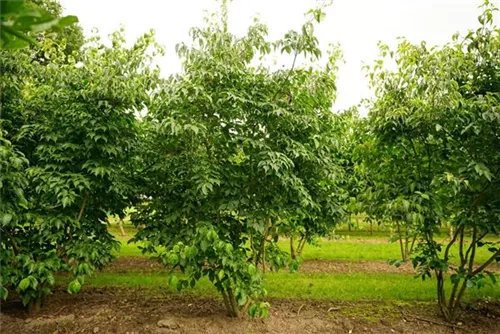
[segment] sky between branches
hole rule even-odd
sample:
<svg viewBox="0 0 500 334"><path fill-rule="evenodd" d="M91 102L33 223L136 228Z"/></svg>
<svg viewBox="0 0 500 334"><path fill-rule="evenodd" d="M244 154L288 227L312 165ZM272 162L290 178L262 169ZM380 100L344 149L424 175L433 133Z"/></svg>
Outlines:
<svg viewBox="0 0 500 334"><path fill-rule="evenodd" d="M344 55L345 63L340 65L338 81L338 97L333 110L342 110L357 104L363 98L372 96L365 74L361 69L364 63L372 63L378 54L377 42L380 40L392 46L397 45L397 36L404 36L412 42L427 41L428 45L437 45L447 43L455 32L463 33L478 26L477 17L481 11L477 8L483 0L337 0L325 10L327 17L318 27L316 32L323 49L330 43L339 43ZM100 36L105 37L122 25L126 28L127 40L132 41L151 28L155 30L158 42L166 47L166 56L158 61L164 76L181 70L181 64L175 53L175 45L180 42L189 42L189 28L203 25L204 10L216 11L220 3L214 0L107 0L103 1L93 0L82 1L70 0L60 0L66 14L77 15L86 35L89 36L93 27L98 27ZM320 0L234 0L229 6L229 28L235 35L244 35L253 18L258 14L259 19L268 25L270 40L279 39L289 29L299 29L306 19L304 15L308 10L322 4ZM291 57L279 57L277 61L278 65L287 68L291 67ZM498 7L500 0L491 1Z"/></svg>

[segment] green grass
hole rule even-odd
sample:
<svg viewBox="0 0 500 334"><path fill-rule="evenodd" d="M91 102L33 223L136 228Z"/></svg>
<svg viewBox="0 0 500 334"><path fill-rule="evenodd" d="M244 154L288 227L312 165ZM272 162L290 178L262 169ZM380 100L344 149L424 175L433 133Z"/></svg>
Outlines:
<svg viewBox="0 0 500 334"><path fill-rule="evenodd" d="M302 258L305 260L340 260L347 261L372 260L384 261L401 258L400 248L398 242L392 243L385 242L375 243L368 243L352 241L321 241L318 246L306 245L303 251ZM481 263L485 261L491 256L487 249L478 249L476 255L476 262ZM452 258L458 258L458 247L453 246L451 250L451 254ZM288 250L288 242L284 240L280 240L278 245L283 249Z"/></svg>
<svg viewBox="0 0 500 334"><path fill-rule="evenodd" d="M378 242L379 243L359 242L348 240L324 240L319 243L319 246L305 245L302 256L304 260L330 260L352 261L367 260L384 261L396 259L400 259L400 249L398 243ZM127 244L128 237L117 237L122 243L121 251L115 255L129 257L144 256L139 248L137 244ZM476 257L476 262L481 263L487 260L490 253L485 249L478 249ZM288 251L289 243L287 240L280 240L278 244L283 249ZM456 259L458 256L458 247L453 247L451 253Z"/></svg>
<svg viewBox="0 0 500 334"><path fill-rule="evenodd" d="M345 300L356 301L360 300L407 301L430 301L435 299L435 281L431 279L424 281L414 278L410 275L392 274L356 273L342 274L313 274L280 272L267 274L265 285L269 297L286 298L299 298ZM167 291L174 292L168 285L169 274L165 271L145 274L137 272L123 274L113 273L104 273L88 278L87 284L96 287L108 286L156 289L163 289ZM480 289L474 288L469 289L467 293L467 299L476 299L484 297L500 298L500 284L494 286L490 285ZM187 289L186 292L196 293L198 295L216 295L215 289L208 280L202 278L194 289Z"/></svg>
<svg viewBox="0 0 500 334"><path fill-rule="evenodd" d="M435 301L435 282L433 278L423 281L408 274L397 274L361 272L336 274L318 273L291 273L283 272L266 274L265 285L269 297L342 300L421 301ZM399 243L387 243L388 236L381 235L386 231L378 231L374 237L359 234L336 240L322 240L318 246L306 245L302 256L304 260L341 260L345 261L374 260L385 261L389 259L398 259L400 256ZM87 279L89 285L97 287L110 286L139 288L175 292L168 285L169 273L165 271L143 273L131 270L127 273L104 272ZM136 244L126 243L134 232L133 228L126 228L127 236L119 236L118 230L112 231L122 243L121 251L116 255L129 257L144 256ZM486 286L480 289L474 288L467 290L467 299L473 300L484 297L500 298L500 284ZM204 278L199 281L194 289L186 289L187 293L212 296L218 295L209 280ZM478 262L484 261L488 256L488 252L484 250L479 250L477 256ZM288 240L280 240L279 244L284 250L288 250L289 244ZM456 256L457 248L452 248L452 253ZM363 239L375 239L375 243Z"/></svg>

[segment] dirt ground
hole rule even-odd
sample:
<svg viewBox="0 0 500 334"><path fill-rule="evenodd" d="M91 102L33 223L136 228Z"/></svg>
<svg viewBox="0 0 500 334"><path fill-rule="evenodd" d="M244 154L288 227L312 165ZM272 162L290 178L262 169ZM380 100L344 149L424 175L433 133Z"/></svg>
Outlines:
<svg viewBox="0 0 500 334"><path fill-rule="evenodd" d="M390 273L413 274L414 270L411 263L404 264L399 267L389 264L385 261L348 261L316 260L307 260L300 264L299 272L304 273L348 273L355 272L378 273ZM143 257L120 257L104 269L105 272L125 273L133 271L138 272L155 272L165 270L165 267L156 261ZM500 272L500 264L493 264L489 266L488 270L495 272Z"/></svg>
<svg viewBox="0 0 500 334"><path fill-rule="evenodd" d="M70 295L59 289L47 299L41 311L37 314L28 315L17 300L2 303L0 322L2 333L8 334L13 333L26 334L30 333L53 334L76 333L118 333L122 334L157 333L212 333L274 333L278 334L301 333L451 333L464 334L469 333L500 334L500 303L482 302L465 311L461 321L455 325L446 324L437 314L433 304L424 303L344 302L275 299L271 301L271 314L269 318L252 320L245 316L240 319L233 319L226 316L221 301L216 298L200 297L183 294L170 294L166 292L125 288L114 288L98 289L85 287L80 294Z"/></svg>
<svg viewBox="0 0 500 334"><path fill-rule="evenodd" d="M299 271L306 273L342 273L359 272L382 273L400 273L409 274L413 273L413 268L410 262L399 267L391 265L384 261L348 261L314 260L308 260L301 263ZM165 270L165 267L156 261L141 257L121 257L116 259L113 263L106 267L105 272L124 273L133 271L146 272L155 272Z"/></svg>

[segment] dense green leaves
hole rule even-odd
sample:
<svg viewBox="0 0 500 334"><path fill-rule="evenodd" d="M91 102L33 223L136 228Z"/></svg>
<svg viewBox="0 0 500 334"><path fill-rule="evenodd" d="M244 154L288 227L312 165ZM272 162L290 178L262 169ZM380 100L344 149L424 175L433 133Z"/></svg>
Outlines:
<svg viewBox="0 0 500 334"><path fill-rule="evenodd" d="M256 268L278 269L286 264L287 256L275 246L281 228L293 220L301 225L319 224L337 216L340 210L338 183L342 173L334 161L336 146L336 117L329 111L335 94L335 63L338 53L334 50L326 60L327 65L321 68L302 66L283 71L272 71L258 63L258 56L288 48L303 56L320 57L312 23L307 21L302 32L289 32L282 41L267 42L267 28L258 22L248 30L247 37L237 38L226 31L226 10L223 4L221 20L208 21L208 27L192 29L192 46L182 44L176 49L183 60L184 73L169 78L155 95L155 102L146 118L148 145L143 158L150 167L143 172L145 187L142 192L146 199L135 221L146 226L136 236L137 240L148 240L146 251L154 251L156 245L166 246L166 252L160 254L165 264L180 267L185 277L176 283L179 289L194 284L202 276L208 276L222 294L230 314L234 315L264 293L260 284L261 274Z"/></svg>
<svg viewBox="0 0 500 334"><path fill-rule="evenodd" d="M500 203L497 196L500 191L500 94L500 30L493 26L491 13L497 9L485 2L483 13L480 17L481 26L461 39L455 35L453 42L441 48L428 48L425 43L414 45L402 40L396 52L389 51L388 47L381 45L381 53L396 63L397 69L393 71L384 69L382 60L377 62L370 73L377 95L369 117L372 140L365 144L367 151L364 163L372 171L375 187L382 208L382 215L398 221L404 221L421 235L414 263L423 278L435 274L437 278L439 303L444 316L449 320L454 320L458 314L459 305L466 288L484 284L483 270L500 255L496 245L491 247L492 257L477 268L473 266L476 248L486 246L482 241L486 235L499 233ZM437 236L440 225L446 222L450 222L454 229L451 241L441 245ZM460 252L457 267L451 265L449 251L454 242L459 244ZM447 297L444 288L444 274L451 270L452 292Z"/></svg>
<svg viewBox="0 0 500 334"><path fill-rule="evenodd" d="M207 17L205 27L191 29L192 43L176 46L184 68L181 73L159 80L159 71L152 66L153 55L163 52L148 32L128 48L122 31L112 33L110 47L94 36L84 43L81 28L73 24L75 17L61 17L61 5L50 0L2 1L0 80L2 117L0 121L1 271L0 297L4 299L14 290L25 304L35 311L55 284L55 272L68 272L73 276L66 291L78 294L88 276L112 260L111 252L119 246L103 221L132 204L138 205L132 221L139 229L133 241L140 241L144 252L154 254L172 272L168 283L179 290L195 286L202 277L207 277L218 290L231 317L246 311L252 317L267 317L269 304L260 300L267 295L262 283L265 270L298 269L302 247L331 232L337 223L363 212L371 222L389 224L396 230L403 262L411 258L420 278L436 277L439 306L447 320L455 320L466 289L496 282L496 276L486 270L493 261L500 262L500 245L486 237L500 234L500 32L492 23L494 7L485 2L479 28L462 37L456 35L446 46L429 48L424 42L415 45L403 39L395 51L380 43L381 58L368 71L376 95L367 118L360 117L355 107L337 115L330 110L336 95L336 73L340 50L333 46L322 53L314 28L325 16L321 9L310 10L301 29L288 31L280 40L270 41L265 25L256 20L243 38L229 34L226 1L222 3L220 13ZM291 57L290 69L272 70L264 60L283 53ZM473 261L480 246L492 253L490 259L478 265ZM290 237L290 254L277 247L279 237ZM439 234L443 224L451 226L450 240L443 241ZM458 259L450 256L453 245L458 245ZM36 42L36 47L17 49Z"/></svg>
<svg viewBox="0 0 500 334"><path fill-rule="evenodd" d="M152 34L143 35L132 47L127 48L121 31L112 35L112 47L103 46L96 37L89 40L77 54L66 55L66 41L46 38L40 44L43 59L26 50L2 51L1 71L2 105L1 187L2 203L1 227L2 239L1 271L2 295L6 297L8 289L16 290L21 296L23 303L37 308L43 296L49 293L55 282L53 273L68 270L76 279L69 285L68 292L79 292L84 276L101 268L112 259L111 251L119 245L109 233L105 224L106 212L119 213L136 198L133 163L139 138L139 127L135 112L144 109L149 101L148 91L152 89L157 81L157 70L152 69L148 52L155 47Z"/></svg>
<svg viewBox="0 0 500 334"><path fill-rule="evenodd" d="M59 30L74 24L79 20L76 16L68 16L60 17L60 13L54 15L37 4L40 1L13 0L5 0L0 2L0 48L5 49L15 49L37 44L34 34L41 32L53 30Z"/></svg>

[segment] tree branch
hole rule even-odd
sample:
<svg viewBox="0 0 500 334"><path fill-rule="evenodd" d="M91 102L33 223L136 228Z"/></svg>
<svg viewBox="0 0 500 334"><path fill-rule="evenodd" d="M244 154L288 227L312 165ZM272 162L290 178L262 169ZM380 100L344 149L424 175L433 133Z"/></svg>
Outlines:
<svg viewBox="0 0 500 334"><path fill-rule="evenodd" d="M496 258L500 256L500 249L499 249L482 265L476 269L472 272L472 276L476 275L481 272L491 264Z"/></svg>

